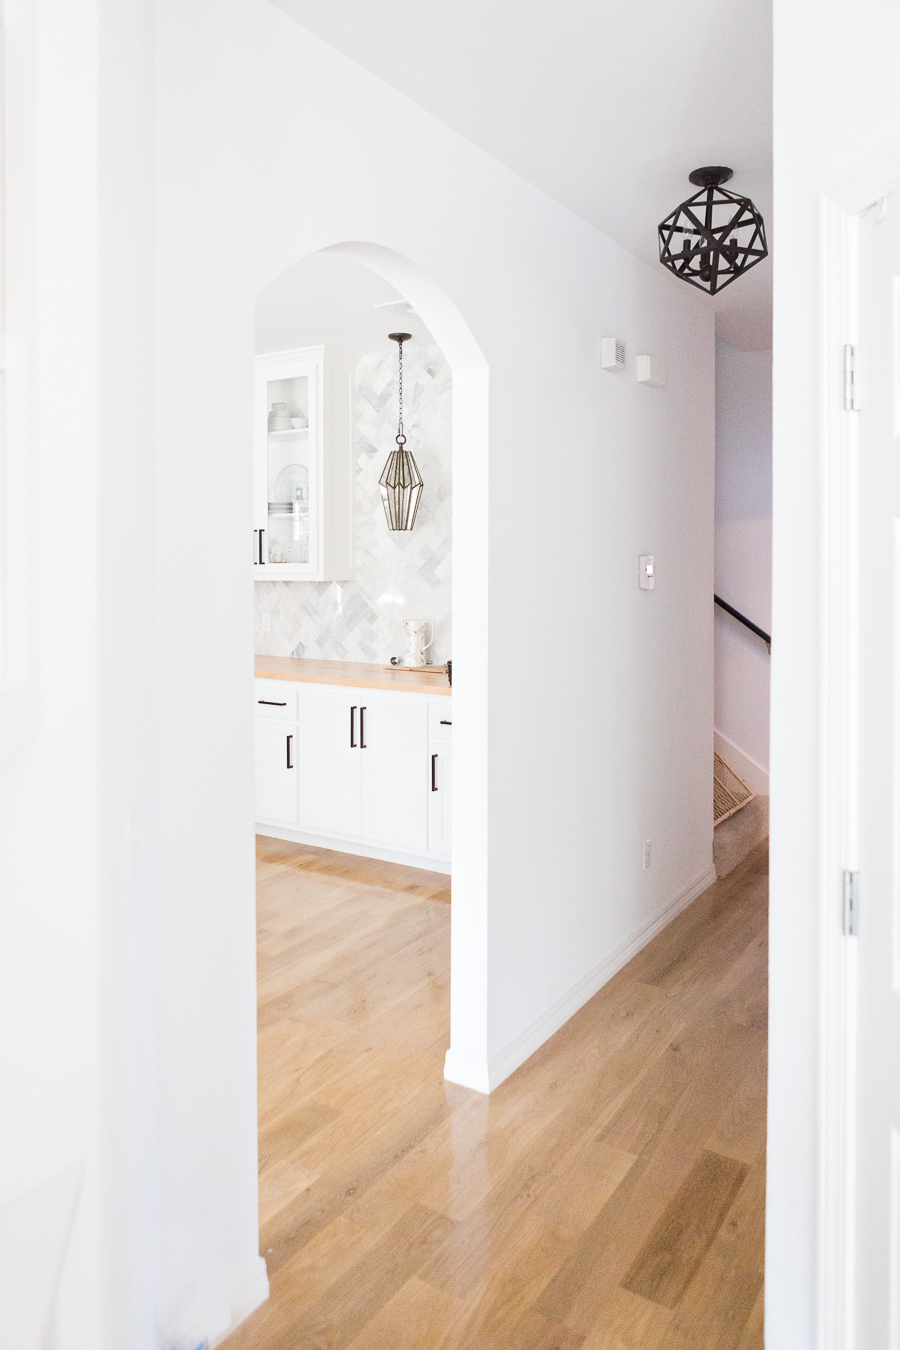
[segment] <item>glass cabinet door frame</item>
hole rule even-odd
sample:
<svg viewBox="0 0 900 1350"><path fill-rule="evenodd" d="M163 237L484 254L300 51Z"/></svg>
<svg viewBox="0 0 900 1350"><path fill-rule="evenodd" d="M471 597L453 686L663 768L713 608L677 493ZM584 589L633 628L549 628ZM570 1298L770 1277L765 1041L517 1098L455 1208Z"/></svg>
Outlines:
<svg viewBox="0 0 900 1350"><path fill-rule="evenodd" d="M269 354L257 358L255 377L255 441L253 565L254 578L274 580L316 579L322 576L323 477L324 436L322 415L324 351L320 348L302 352ZM269 531L268 454L269 450L268 431L268 386L272 381L306 377L309 403L307 437L309 466L309 550L307 563L282 563L268 561Z"/></svg>

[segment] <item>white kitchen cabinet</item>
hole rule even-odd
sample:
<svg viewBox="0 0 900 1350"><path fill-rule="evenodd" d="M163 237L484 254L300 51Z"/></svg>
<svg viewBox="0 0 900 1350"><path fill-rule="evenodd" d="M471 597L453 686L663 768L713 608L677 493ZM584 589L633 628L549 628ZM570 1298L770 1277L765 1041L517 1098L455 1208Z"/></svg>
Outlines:
<svg viewBox="0 0 900 1350"><path fill-rule="evenodd" d="M449 871L450 845L450 698L421 694L257 679L256 683L258 764L258 817L260 832L267 833L267 826L284 838ZM288 773L285 734L296 732L292 753L297 789L294 796L278 779ZM283 739L276 742L273 726Z"/></svg>
<svg viewBox="0 0 900 1350"><path fill-rule="evenodd" d="M361 707L362 724L360 757L362 764L363 803L363 834L365 838L401 848L418 851L428 848L427 767L427 704L403 699L383 699L376 696Z"/></svg>
<svg viewBox="0 0 900 1350"><path fill-rule="evenodd" d="M359 837L362 821L362 767L360 747L360 701L367 691L349 691L307 686L300 690L302 739L301 822L313 830Z"/></svg>
<svg viewBox="0 0 900 1350"><path fill-rule="evenodd" d="M298 776L297 772L298 728L289 722L257 717L255 727L256 806L258 818L282 823L286 825L296 825L298 821Z"/></svg>
<svg viewBox="0 0 900 1350"><path fill-rule="evenodd" d="M324 346L262 355L256 358L253 571L256 580L346 580L354 577L354 490L352 421L353 365L350 358Z"/></svg>
<svg viewBox="0 0 900 1350"><path fill-rule="evenodd" d="M432 722L429 746L430 755L428 809L429 848L432 852L449 858L451 850L452 760L452 747L450 729L452 724L450 718L438 718L433 714L449 712L449 709L437 708L432 710Z"/></svg>

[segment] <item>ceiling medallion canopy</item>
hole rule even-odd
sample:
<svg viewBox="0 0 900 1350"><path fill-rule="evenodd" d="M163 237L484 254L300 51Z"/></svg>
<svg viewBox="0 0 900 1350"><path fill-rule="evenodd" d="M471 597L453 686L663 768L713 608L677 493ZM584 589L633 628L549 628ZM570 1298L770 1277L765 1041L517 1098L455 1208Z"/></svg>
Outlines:
<svg viewBox="0 0 900 1350"><path fill-rule="evenodd" d="M722 185L733 177L733 170L724 166L705 166L692 172L688 179L702 189L678 206L658 227L660 261L678 277L710 294L716 294L768 255L763 218L751 200L725 189Z"/></svg>
<svg viewBox="0 0 900 1350"><path fill-rule="evenodd" d="M406 440L403 421L403 343L412 337L407 333L390 333L388 338L398 343L399 389L399 411L398 432L396 437L397 449L390 452L385 468L379 481L379 485L389 529L393 531L408 531L413 529L423 486L423 481L412 453L405 448Z"/></svg>

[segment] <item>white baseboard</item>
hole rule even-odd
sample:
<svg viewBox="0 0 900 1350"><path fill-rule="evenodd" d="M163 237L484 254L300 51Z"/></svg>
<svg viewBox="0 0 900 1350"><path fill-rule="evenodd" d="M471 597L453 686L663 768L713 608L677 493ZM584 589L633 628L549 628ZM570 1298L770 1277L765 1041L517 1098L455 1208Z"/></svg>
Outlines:
<svg viewBox="0 0 900 1350"><path fill-rule="evenodd" d="M429 854L408 853L389 849L340 836L321 835L281 825L256 821L256 834L279 839L399 864L436 872L445 875L451 875L451 860Z"/></svg>
<svg viewBox="0 0 900 1350"><path fill-rule="evenodd" d="M705 871L601 961L504 1048L485 1063L448 1050L445 1059L445 1079L483 1093L490 1093L529 1058L632 958L698 896L716 881L715 867L710 865Z"/></svg>
<svg viewBox="0 0 900 1350"><path fill-rule="evenodd" d="M769 771L718 731L714 731L714 747L716 752L737 775L743 780L754 794L769 796Z"/></svg>
<svg viewBox="0 0 900 1350"><path fill-rule="evenodd" d="M263 1257L259 1255L237 1282L230 1301L230 1323L225 1330L210 1340L211 1348L221 1344L245 1319L269 1298L269 1284L266 1265Z"/></svg>
<svg viewBox="0 0 900 1350"><path fill-rule="evenodd" d="M445 1054L444 1079L484 1094L488 1094L496 1084L490 1082L487 1062L456 1053L450 1048Z"/></svg>

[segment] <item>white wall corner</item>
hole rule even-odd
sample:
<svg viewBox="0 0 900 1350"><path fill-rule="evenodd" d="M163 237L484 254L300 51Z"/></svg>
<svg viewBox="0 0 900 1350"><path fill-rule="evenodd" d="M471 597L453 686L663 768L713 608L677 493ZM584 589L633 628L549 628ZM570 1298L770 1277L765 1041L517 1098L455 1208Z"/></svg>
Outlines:
<svg viewBox="0 0 900 1350"><path fill-rule="evenodd" d="M744 781L751 791L758 795L769 795L769 771L719 732L714 731L714 750L738 776Z"/></svg>
<svg viewBox="0 0 900 1350"><path fill-rule="evenodd" d="M486 1063L447 1051L444 1078L483 1093L490 1093L528 1059L631 959L684 909L716 881L715 867L711 863L701 874L558 999L535 1021Z"/></svg>

